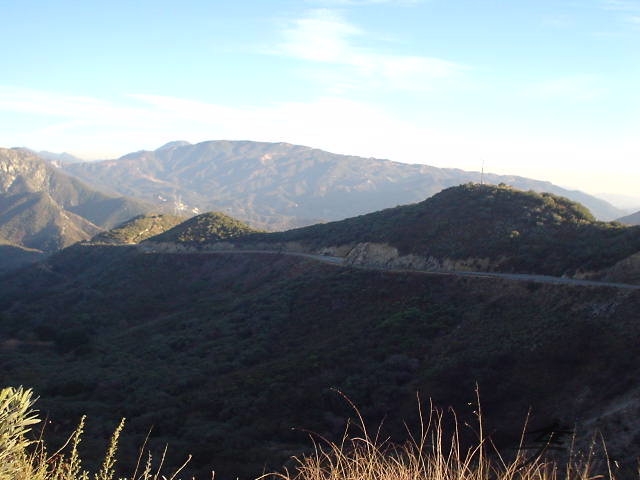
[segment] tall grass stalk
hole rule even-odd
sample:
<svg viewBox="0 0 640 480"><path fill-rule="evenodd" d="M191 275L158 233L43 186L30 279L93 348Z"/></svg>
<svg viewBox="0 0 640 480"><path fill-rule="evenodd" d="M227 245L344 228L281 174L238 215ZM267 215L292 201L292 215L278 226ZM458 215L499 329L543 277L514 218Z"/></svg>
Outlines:
<svg viewBox="0 0 640 480"><path fill-rule="evenodd" d="M477 441L470 447L463 450L457 419L452 411L453 425L448 434L445 427L443 412L430 405L429 414L425 419L420 408L420 431L416 434L409 433L409 440L401 446L380 438L379 430L373 437L368 433L361 415L347 399L356 412L359 424L347 426L341 441L332 442L313 434L314 454L294 458L295 464L293 468L260 476L260 480L497 480L616 480L608 461L603 472L593 473L593 460L591 452L581 461L580 456L570 455L568 460L561 465L546 457L545 453L528 455L523 447L524 431L518 449L507 460L484 434L480 406L475 412L478 420Z"/></svg>

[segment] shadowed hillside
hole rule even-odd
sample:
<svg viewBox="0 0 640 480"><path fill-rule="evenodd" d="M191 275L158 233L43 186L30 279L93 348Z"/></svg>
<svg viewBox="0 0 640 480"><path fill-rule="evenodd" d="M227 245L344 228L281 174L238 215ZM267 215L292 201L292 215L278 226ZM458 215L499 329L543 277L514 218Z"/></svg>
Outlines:
<svg viewBox="0 0 640 480"><path fill-rule="evenodd" d="M45 253L39 250L26 248L12 243L0 238L0 275L8 271L33 263L42 259L45 257Z"/></svg>
<svg viewBox="0 0 640 480"><path fill-rule="evenodd" d="M532 407L531 431L557 422L578 427L578 442L588 439L593 428L603 429L612 456L624 467L635 468L638 398L634 395L639 358L633 354L639 332L640 293L606 288L577 287L336 268L300 258L270 254L142 254L134 247L77 245L17 274L1 278L0 303L0 361L5 385L32 385L41 399L38 406L51 420L48 431L61 442L84 412L90 419L83 444L85 455L102 458L107 438L121 416L129 418L121 465L130 465L150 426L154 426L151 445L155 452L169 442L171 465L193 452L192 470L207 478L212 467L222 478L257 475L265 468L278 468L291 455L305 451L310 445L303 428L337 439L352 411L329 389L335 386L350 396L372 425L385 418L385 433L399 440L406 434L402 421L416 419L415 391L444 407L454 405L463 419L472 414L468 406L477 380L493 442L510 449L517 444L524 415Z"/></svg>

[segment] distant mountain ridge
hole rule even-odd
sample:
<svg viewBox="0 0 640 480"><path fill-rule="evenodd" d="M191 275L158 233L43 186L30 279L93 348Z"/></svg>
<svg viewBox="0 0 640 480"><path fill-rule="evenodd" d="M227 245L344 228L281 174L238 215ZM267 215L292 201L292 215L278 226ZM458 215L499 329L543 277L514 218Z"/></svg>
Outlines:
<svg viewBox="0 0 640 480"><path fill-rule="evenodd" d="M84 160L71 154L66 152L58 153L46 151L34 151L34 153L41 158L49 162L55 166L58 167L65 163L72 163L83 162Z"/></svg>
<svg viewBox="0 0 640 480"><path fill-rule="evenodd" d="M335 154L308 147L281 143L224 140L204 142L192 145L182 141L169 143L154 151L141 151L128 154L116 160L63 164L65 171L109 191L150 201L181 214L190 214L216 210L248 222L254 227L280 230L346 218L398 205L420 201L448 187L479 180L480 173L421 165L411 165L385 160ZM624 213L605 201L579 191L567 190L549 183L516 176L485 174L485 182L494 184L505 183L524 190L546 191L561 195L584 204L600 219L609 220L619 217Z"/></svg>
<svg viewBox="0 0 640 480"><path fill-rule="evenodd" d="M619 217L618 221L629 225L640 225L640 211L637 212L620 218Z"/></svg>
<svg viewBox="0 0 640 480"><path fill-rule="evenodd" d="M81 181L60 171L32 152L26 149L8 149L0 148L0 239L14 246L50 253L82 240L89 239L101 231L136 215L151 210L151 206L143 202L118 196L106 195L90 187ZM3 257L9 254L9 246L3 249ZM25 258L35 258L32 254L20 255ZM13 266L17 262L10 262Z"/></svg>
<svg viewBox="0 0 640 480"><path fill-rule="evenodd" d="M8 149L0 148L0 194L9 194L31 192L47 192L56 203L66 210L81 216L93 223L104 228L110 228L138 214L149 212L150 205L138 200L105 194L77 179L49 165L35 154L25 149Z"/></svg>

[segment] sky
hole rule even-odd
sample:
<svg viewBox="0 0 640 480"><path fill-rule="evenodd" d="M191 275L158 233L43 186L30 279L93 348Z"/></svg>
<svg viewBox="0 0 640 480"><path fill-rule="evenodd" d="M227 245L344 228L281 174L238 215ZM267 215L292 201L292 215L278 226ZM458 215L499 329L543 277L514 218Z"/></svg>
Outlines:
<svg viewBox="0 0 640 480"><path fill-rule="evenodd" d="M640 197L640 0L371 0L113 1L105 2L0 0L2 66L0 70L0 146L73 153L86 159L113 158L132 151L156 148L172 140L200 141L221 139L284 142L306 145L333 152L478 171L484 161L486 172L527 176L594 193L604 192Z"/></svg>

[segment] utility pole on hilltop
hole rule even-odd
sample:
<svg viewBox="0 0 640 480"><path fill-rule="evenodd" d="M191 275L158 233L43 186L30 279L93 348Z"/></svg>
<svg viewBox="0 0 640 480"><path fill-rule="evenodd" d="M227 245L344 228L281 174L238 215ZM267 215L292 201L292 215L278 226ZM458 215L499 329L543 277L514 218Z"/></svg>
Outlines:
<svg viewBox="0 0 640 480"><path fill-rule="evenodd" d="M482 160L481 175L481 185L484 185L484 159Z"/></svg>

